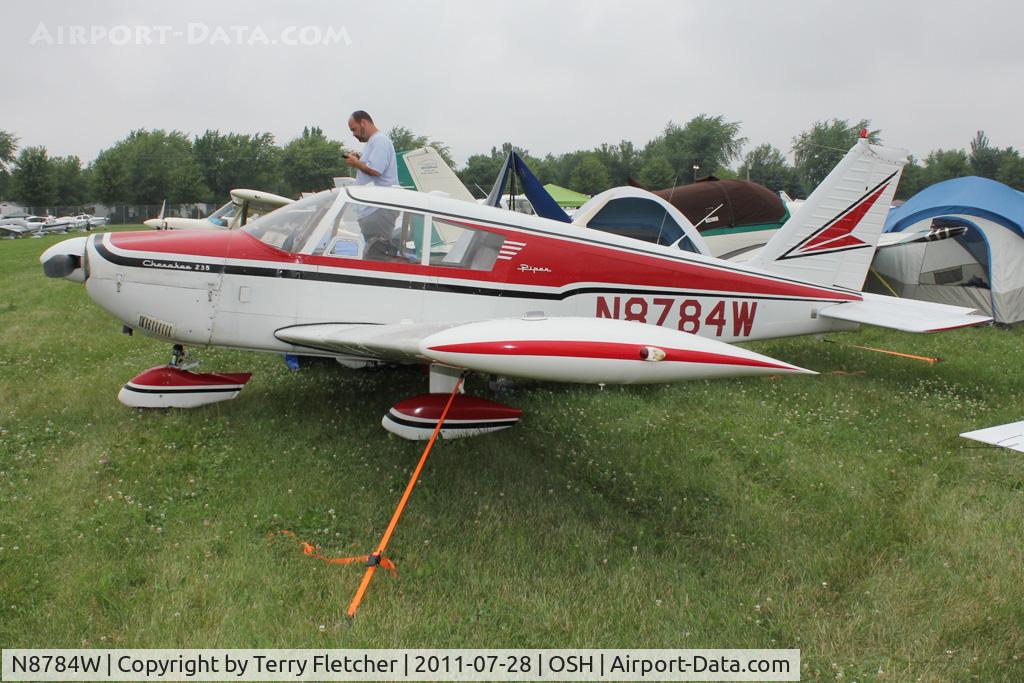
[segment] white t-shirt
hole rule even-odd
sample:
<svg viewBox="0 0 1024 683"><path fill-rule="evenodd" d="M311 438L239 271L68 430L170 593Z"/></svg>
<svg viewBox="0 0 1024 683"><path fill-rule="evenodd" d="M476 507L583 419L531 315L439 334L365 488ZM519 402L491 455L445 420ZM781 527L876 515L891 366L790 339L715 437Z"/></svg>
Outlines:
<svg viewBox="0 0 1024 683"><path fill-rule="evenodd" d="M362 161L375 171L379 172L380 176L373 176L357 169L355 185L375 185L389 187L398 185L397 162L395 150L393 144L389 138L378 131L372 135L366 143L361 156Z"/></svg>

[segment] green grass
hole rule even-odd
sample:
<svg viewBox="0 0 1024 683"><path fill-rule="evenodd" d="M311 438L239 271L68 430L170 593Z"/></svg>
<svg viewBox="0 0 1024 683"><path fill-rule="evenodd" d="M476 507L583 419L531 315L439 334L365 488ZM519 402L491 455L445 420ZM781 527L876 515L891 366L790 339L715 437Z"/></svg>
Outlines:
<svg viewBox="0 0 1024 683"><path fill-rule="evenodd" d="M805 338L752 345L756 350L824 373L820 376L621 388L524 383L497 397L480 377L470 378L470 392L524 408L526 418L514 430L477 439L438 443L390 547L400 576L378 574L351 629L342 617L361 575L361 568L329 566L305 557L294 542L267 539L267 533L288 528L332 554L363 554L376 545L422 448L388 435L378 423L393 401L426 390L422 370L351 371L323 363L290 374L278 356L210 349L201 352L204 371L253 370L255 376L238 400L189 412L135 411L116 402L118 386L138 372L168 360L168 345L118 333L121 325L91 303L83 287L42 277L37 254L60 237L0 242L0 645L4 647L800 647L805 680L1024 680L1024 467L1018 452L974 447L957 433L1022 418L1021 332L988 328L919 337L871 329L831 338L946 359L935 367Z"/></svg>

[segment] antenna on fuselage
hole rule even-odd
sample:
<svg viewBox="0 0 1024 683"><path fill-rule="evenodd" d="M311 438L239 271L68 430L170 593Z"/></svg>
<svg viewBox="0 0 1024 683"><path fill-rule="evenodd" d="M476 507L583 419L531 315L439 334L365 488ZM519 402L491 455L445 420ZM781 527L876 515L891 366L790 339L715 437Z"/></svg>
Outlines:
<svg viewBox="0 0 1024 683"><path fill-rule="evenodd" d="M655 244L660 244L660 239L663 232L664 226L668 216L668 211L664 209L662 220L656 240ZM671 207L671 201L678 182L678 175L675 176L668 200L668 203Z"/></svg>

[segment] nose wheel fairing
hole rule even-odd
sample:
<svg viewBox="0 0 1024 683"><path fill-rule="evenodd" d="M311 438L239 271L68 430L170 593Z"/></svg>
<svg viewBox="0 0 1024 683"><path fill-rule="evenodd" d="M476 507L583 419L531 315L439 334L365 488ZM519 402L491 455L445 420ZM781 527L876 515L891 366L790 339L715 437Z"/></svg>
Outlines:
<svg viewBox="0 0 1024 683"><path fill-rule="evenodd" d="M193 408L236 398L251 377L251 373L196 373L171 365L153 367L138 375L123 386L118 395L119 400L127 406L139 408Z"/></svg>

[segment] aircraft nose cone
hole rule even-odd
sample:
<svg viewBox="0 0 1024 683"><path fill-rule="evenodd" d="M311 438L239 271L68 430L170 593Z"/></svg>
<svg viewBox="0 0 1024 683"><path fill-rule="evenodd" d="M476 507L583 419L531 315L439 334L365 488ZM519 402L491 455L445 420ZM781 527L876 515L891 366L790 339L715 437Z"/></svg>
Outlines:
<svg viewBox="0 0 1024 683"><path fill-rule="evenodd" d="M44 251L40 258L44 273L47 277L69 279L80 282L85 280L82 264L88 237L76 237L56 244Z"/></svg>

